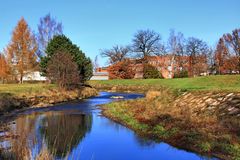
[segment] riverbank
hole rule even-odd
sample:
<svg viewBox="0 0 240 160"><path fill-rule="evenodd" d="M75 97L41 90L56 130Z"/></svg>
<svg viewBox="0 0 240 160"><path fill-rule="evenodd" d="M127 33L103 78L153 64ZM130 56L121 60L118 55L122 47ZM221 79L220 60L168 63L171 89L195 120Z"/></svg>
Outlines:
<svg viewBox="0 0 240 160"><path fill-rule="evenodd" d="M174 146L206 155L217 157L221 159L240 159L240 107L239 76L220 76L220 79L216 79L218 76L206 78L202 77L195 79L175 79L175 85L177 80L187 82L191 81L193 87L186 85L178 85L170 87L167 85L152 83L155 82L160 82L165 80L134 80L130 82L131 80L116 81L102 81L94 86L101 90L122 91L130 92L135 90L146 94L146 98L134 100L110 103L103 106L103 115L132 129L140 135L148 136L159 141L164 141ZM212 83L208 79L215 79ZM150 82L145 84L141 84L145 81ZM220 83L225 81L226 86ZM199 82L199 87L198 85L194 82Z"/></svg>
<svg viewBox="0 0 240 160"><path fill-rule="evenodd" d="M0 85L0 114L5 115L10 112L17 109L27 108L32 107L34 108L51 106L55 104L70 101L82 99L90 97L95 96L98 94L97 90L93 88L84 86L80 88L71 90L63 90L58 88L54 85L44 84L11 84L9 84L4 85Z"/></svg>
<svg viewBox="0 0 240 160"><path fill-rule="evenodd" d="M116 121L134 130L139 134L149 136L157 140L166 142L174 146L210 156L215 156L222 159L240 159L240 116L235 114L228 109L226 109L228 113L223 109L224 103L231 102L231 98L238 96L239 99L240 95L229 95L232 93L221 95L224 97L229 97L228 100L219 104L219 110L213 108L216 103L212 96L216 95L212 93L186 93L178 97L172 96L168 92L162 93L154 91L148 93L146 98L134 100L111 103L103 106L103 115ZM210 102L208 105L204 103L197 103L203 99L194 99L202 97L206 98L205 102ZM213 99L211 103L209 99Z"/></svg>

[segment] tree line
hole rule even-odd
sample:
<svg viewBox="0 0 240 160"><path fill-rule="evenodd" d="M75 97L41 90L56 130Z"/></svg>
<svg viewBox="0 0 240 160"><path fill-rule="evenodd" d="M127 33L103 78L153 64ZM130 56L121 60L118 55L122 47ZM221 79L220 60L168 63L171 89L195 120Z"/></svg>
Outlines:
<svg viewBox="0 0 240 160"><path fill-rule="evenodd" d="M169 61L168 66L175 65L173 71L175 77L191 77L200 75L201 73L218 74L240 74L240 29L234 29L231 33L227 33L220 37L218 43L216 47L212 47L202 40L198 38L194 37L185 38L183 34L174 30L170 30L169 38L166 43L163 42L160 34L152 30L146 29L148 30L140 30L135 33L132 40L132 44L125 46L116 45L109 49L103 49L100 53L102 57L107 57L109 65L110 65L109 70L113 78L133 78L135 73L131 66L136 65L140 60L144 67L144 74L149 75L149 70L153 70L153 72L159 74L156 71L156 66L149 64L149 57L154 56L168 56ZM144 78L158 78L162 76L154 74L151 76L142 77ZM159 66L162 67L168 67L166 66Z"/></svg>
<svg viewBox="0 0 240 160"><path fill-rule="evenodd" d="M63 34L63 25L54 18L49 14L41 18L38 25L38 29L35 35L23 17L18 21L17 25L14 29L11 36L11 40L2 53L0 53L0 83L23 83L23 78L30 73L35 71L39 71L51 81L59 84L60 87L66 87L71 85L82 84L91 77L92 73L92 64L90 58L86 57L85 53L82 52L78 46L72 43L72 41Z"/></svg>

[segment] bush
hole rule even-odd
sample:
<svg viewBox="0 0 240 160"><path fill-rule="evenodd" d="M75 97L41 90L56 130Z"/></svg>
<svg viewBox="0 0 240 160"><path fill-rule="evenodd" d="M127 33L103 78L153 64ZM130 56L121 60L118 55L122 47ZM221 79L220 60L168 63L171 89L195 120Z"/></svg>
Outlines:
<svg viewBox="0 0 240 160"><path fill-rule="evenodd" d="M184 70L182 71L178 72L180 73L175 73L174 76L174 78L184 78L188 77L188 71Z"/></svg>
<svg viewBox="0 0 240 160"><path fill-rule="evenodd" d="M109 75L111 80L112 79L130 79L134 78L135 72L132 67L131 61L129 60L124 60L124 61L116 63L116 64L111 65L108 69Z"/></svg>
<svg viewBox="0 0 240 160"><path fill-rule="evenodd" d="M157 70L157 68L149 64L145 64L144 66L143 73L143 78L146 79L153 79L162 78L162 77L161 73Z"/></svg>

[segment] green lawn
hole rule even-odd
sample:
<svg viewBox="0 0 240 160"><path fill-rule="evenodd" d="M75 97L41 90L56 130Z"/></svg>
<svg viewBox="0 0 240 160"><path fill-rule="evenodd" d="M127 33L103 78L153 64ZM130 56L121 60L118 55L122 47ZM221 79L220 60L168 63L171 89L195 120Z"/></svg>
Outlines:
<svg viewBox="0 0 240 160"><path fill-rule="evenodd" d="M44 84L40 83L38 84L0 84L0 94L3 93L9 93L17 95L21 94L30 93L38 93L38 92L40 93L48 90L52 88L55 88L55 85L49 84L51 85L47 84Z"/></svg>
<svg viewBox="0 0 240 160"><path fill-rule="evenodd" d="M164 87L168 87L173 89L194 90L215 90L240 91L240 75L220 75L216 76L209 76L203 77L189 78L169 79L140 79L122 80L118 80L98 81L89 81L89 84L94 86L95 85L113 85L111 86L118 85L122 85L143 86L154 86L159 87L163 86Z"/></svg>
<svg viewBox="0 0 240 160"><path fill-rule="evenodd" d="M236 91L240 91L240 75L225 75L223 76L215 76L199 77L193 78L171 79L139 79L123 80L119 80L97 81L89 81L90 84L94 86L94 85L98 84L99 85L107 85L112 86L116 85L129 86L144 86L169 87L175 89L196 90L221 90ZM8 93L15 94L30 93L43 92L56 87L55 85L43 84L39 83L41 84L0 84L0 93Z"/></svg>

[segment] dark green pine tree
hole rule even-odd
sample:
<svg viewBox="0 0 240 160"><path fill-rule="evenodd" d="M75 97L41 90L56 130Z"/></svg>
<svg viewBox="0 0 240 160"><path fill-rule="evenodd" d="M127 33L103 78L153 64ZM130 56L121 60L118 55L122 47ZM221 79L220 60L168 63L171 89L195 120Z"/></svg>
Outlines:
<svg viewBox="0 0 240 160"><path fill-rule="evenodd" d="M47 74L47 70L49 59L50 61L53 56L53 55L59 52L59 51L71 54L71 55L78 66L79 71L79 75L82 82L86 82L85 81L90 79L92 75L92 72L93 68L92 63L89 57L86 57L86 56L80 49L77 45L73 44L71 40L64 35L56 35L58 36L54 36L52 40L48 43L46 50L46 55L45 57L41 57L40 68L44 76Z"/></svg>

